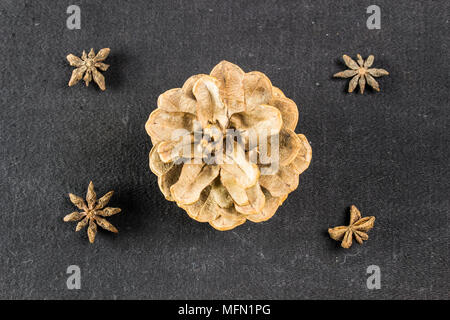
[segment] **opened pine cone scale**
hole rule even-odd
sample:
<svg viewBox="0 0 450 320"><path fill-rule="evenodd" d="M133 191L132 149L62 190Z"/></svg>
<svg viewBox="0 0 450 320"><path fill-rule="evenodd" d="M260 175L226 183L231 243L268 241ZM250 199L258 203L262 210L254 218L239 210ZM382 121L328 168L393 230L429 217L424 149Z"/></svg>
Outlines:
<svg viewBox="0 0 450 320"><path fill-rule="evenodd" d="M287 98L280 89L273 87L269 79L263 73L255 71L246 73L238 66L224 60L211 70L210 75L201 74L190 77L182 87L169 90L158 97L158 108L151 113L145 127L153 144L149 157L150 169L158 178L158 185L167 200L174 201L187 212L190 217L200 222L207 222L217 230L229 230L244 223L247 219L254 222L266 221L271 218L288 195L298 187L300 174L308 168L312 154L311 148L305 136L294 132L298 121L298 110L295 102ZM276 161L269 162L259 159L264 151L251 143L254 135L259 143L264 140L270 147L275 141L278 147ZM232 142L232 152L225 153L223 147L229 131L234 130L240 134L243 144ZM208 152L217 158L223 156L224 162L211 162L209 157L203 155ZM201 141L197 140L198 134L202 135ZM278 169L271 172L268 167ZM176 134L182 131L183 135ZM257 158L256 162L250 160ZM201 157L195 157L200 153Z"/></svg>

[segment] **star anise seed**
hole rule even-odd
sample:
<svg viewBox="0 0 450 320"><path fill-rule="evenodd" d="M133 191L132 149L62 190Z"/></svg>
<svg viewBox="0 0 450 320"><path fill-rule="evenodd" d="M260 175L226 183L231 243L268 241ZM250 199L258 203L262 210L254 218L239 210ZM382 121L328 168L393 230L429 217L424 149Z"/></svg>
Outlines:
<svg viewBox="0 0 450 320"><path fill-rule="evenodd" d="M80 231L84 227L89 224L87 232L90 243L94 242L97 231L97 225L105 229L114 233L118 233L117 229L103 217L111 216L120 212L120 208L105 207L109 201L113 194L112 190L99 199L97 201L97 198L92 180L88 186L88 190L86 196L87 205L82 198L73 194L69 193L69 198L74 205L82 211L80 212L73 212L67 215L62 219L66 222L73 221L79 221L76 227L76 231Z"/></svg>
<svg viewBox="0 0 450 320"><path fill-rule="evenodd" d="M86 86L88 86L90 81L94 80L102 91L106 90L105 81L104 76L96 69L100 69L102 71L106 71L109 67L109 65L102 62L106 59L110 52L110 48L104 48L99 51L96 56L92 47L88 55L84 50L81 58L78 57L72 54L67 55L67 59L71 66L78 67L72 71L72 75L69 81L68 85L72 86L79 82L82 78L85 82Z"/></svg>
<svg viewBox="0 0 450 320"><path fill-rule="evenodd" d="M359 210L352 204L350 211L350 222L348 226L340 226L328 229L329 234L331 238L338 241L342 241L341 246L344 248L350 248L352 244L353 235L359 244L362 244L364 240L368 240L368 236L366 232L373 228L374 224L375 218L374 216L366 217L362 218Z"/></svg>
<svg viewBox="0 0 450 320"><path fill-rule="evenodd" d="M363 94L365 89L366 83L370 86L376 91L380 91L379 85L374 77L379 77L389 75L389 72L383 69L371 68L375 56L371 55L364 61L360 54L357 54L357 63L348 56L343 54L344 63L351 69L334 74L333 77L344 78L348 78L352 77L349 83L348 92L352 93L358 84L360 88L360 93Z"/></svg>

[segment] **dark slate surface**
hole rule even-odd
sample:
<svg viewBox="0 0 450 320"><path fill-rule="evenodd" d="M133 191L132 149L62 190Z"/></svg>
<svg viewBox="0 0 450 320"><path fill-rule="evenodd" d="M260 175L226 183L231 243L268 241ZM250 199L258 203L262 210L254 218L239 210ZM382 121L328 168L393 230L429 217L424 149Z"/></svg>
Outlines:
<svg viewBox="0 0 450 320"><path fill-rule="evenodd" d="M103 1L44 1L2 0L0 4L1 151L0 298L102 299L107 298L275 298L311 298L424 299L449 298L448 245L449 178L449 74L448 1L228 1L122 1L112 6ZM148 169L148 153L152 145L143 127L161 92L182 84L191 74L206 73L223 58L239 65L246 71L261 70L300 106L300 121L296 131L306 134L313 148L313 163L301 177L301 184L270 221L259 224L249 223L225 233L196 222L160 194L155 177ZM123 207L123 212L109 220L121 230L117 236L100 230L95 245L88 244L86 232L74 233L75 224L62 223L62 217L73 210L66 193L84 194L90 178L95 182L99 194L115 189L112 205ZM390 70L391 76L380 79L382 93L346 94L347 81L331 79L332 74L343 69L341 54L375 54L375 66ZM105 73L108 90L102 93L95 85L66 87L72 69L65 60L65 55L91 48L111 47L112 53L107 61L112 67ZM364 215L375 215L377 219L369 241L345 251L327 237L327 227L347 223L349 205L356 204ZM382 12L381 30L366 29L366 8L371 4L380 5ZM366 289L366 268L373 264L381 267L382 289L373 291ZM82 30L66 29L66 7L78 3L82 16ZM82 290L66 289L67 266L79 265L82 273Z"/></svg>

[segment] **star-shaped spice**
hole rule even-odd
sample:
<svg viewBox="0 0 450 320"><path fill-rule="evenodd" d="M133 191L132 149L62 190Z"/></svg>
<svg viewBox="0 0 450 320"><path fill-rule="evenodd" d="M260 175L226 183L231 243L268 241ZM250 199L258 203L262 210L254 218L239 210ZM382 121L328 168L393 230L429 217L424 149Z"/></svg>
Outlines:
<svg viewBox="0 0 450 320"><path fill-rule="evenodd" d="M359 244L363 244L363 240L368 240L368 236L366 232L373 228L375 217L373 216L362 218L359 210L352 204L350 211L350 222L349 226L340 226L328 229L329 234L331 238L338 241L342 241L341 246L344 248L349 248L352 244L352 240L353 234Z"/></svg>
<svg viewBox="0 0 450 320"><path fill-rule="evenodd" d="M97 200L96 194L94 190L94 186L91 180L89 184L86 196L87 205L82 198L71 193L69 195L71 202L83 212L74 212L65 216L63 220L66 222L71 221L77 221L81 220L76 227L76 231L80 230L88 224L89 224L87 232L89 240L92 244L94 242L97 231L97 225L111 232L118 233L117 229L103 217L111 216L120 212L120 208L105 207L109 201L113 194L112 190L99 199Z"/></svg>
<svg viewBox="0 0 450 320"><path fill-rule="evenodd" d="M68 54L67 59L71 66L75 66L77 68L73 70L68 86L72 86L79 82L82 78L85 82L86 86L88 86L90 81L94 80L102 91L106 90L105 81L104 77L97 69L97 68L102 71L106 71L109 67L109 65L101 62L106 59L110 52L110 48L104 48L99 51L96 56L92 47L88 55L84 50L81 57L81 59L73 54Z"/></svg>
<svg viewBox="0 0 450 320"><path fill-rule="evenodd" d="M375 91L380 91L379 85L374 77L379 77L389 75L389 72L383 69L371 68L375 56L371 55L364 61L360 54L357 54L357 63L348 56L343 54L344 63L351 69L334 74L334 77L344 78L348 78L353 77L349 83L348 92L353 92L357 85L359 84L361 94L364 93L366 83L372 87Z"/></svg>

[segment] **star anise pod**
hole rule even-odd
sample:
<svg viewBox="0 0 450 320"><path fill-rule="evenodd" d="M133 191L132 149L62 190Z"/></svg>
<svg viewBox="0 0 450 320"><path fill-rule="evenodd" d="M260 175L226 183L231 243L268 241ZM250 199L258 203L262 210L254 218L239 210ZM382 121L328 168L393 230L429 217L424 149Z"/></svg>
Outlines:
<svg viewBox="0 0 450 320"><path fill-rule="evenodd" d="M102 71L106 71L109 67L109 65L101 62L106 59L110 52L110 48L104 48L99 51L96 56L92 47L88 55L85 51L83 51L81 59L73 54L68 54L67 59L71 66L78 67L73 70L71 78L68 85L72 86L79 82L82 78L85 82L86 86L88 86L90 81L94 80L102 91L106 90L105 81L104 77L97 69L97 68Z"/></svg>
<svg viewBox="0 0 450 320"><path fill-rule="evenodd" d="M344 248L349 248L352 244L352 239L353 235L358 243L362 244L364 240L368 240L368 236L366 232L373 228L375 217L373 216L362 218L359 210L352 204L350 211L350 224L347 226L340 226L328 229L329 234L331 238L338 241L342 241L341 246Z"/></svg>
<svg viewBox="0 0 450 320"><path fill-rule="evenodd" d="M358 84L359 84L361 94L364 93L366 83L372 87L375 91L380 91L379 85L374 77L379 77L389 75L389 72L383 69L371 68L375 56L371 55L364 61L360 54L357 54L357 63L347 55L343 55L344 63L351 69L334 74L334 77L347 78L354 77L350 80L349 85L348 92L352 93Z"/></svg>
<svg viewBox="0 0 450 320"><path fill-rule="evenodd" d="M97 225L111 232L118 233L117 229L103 217L111 216L120 212L120 208L105 207L114 193L110 191L98 200L95 192L92 180L89 184L86 199L87 205L82 198L71 193L69 195L71 202L83 212L73 212L65 216L63 220L66 222L71 221L77 221L81 220L76 227L76 231L80 231L84 227L89 224L87 232L89 240L92 244L94 242L97 231Z"/></svg>

